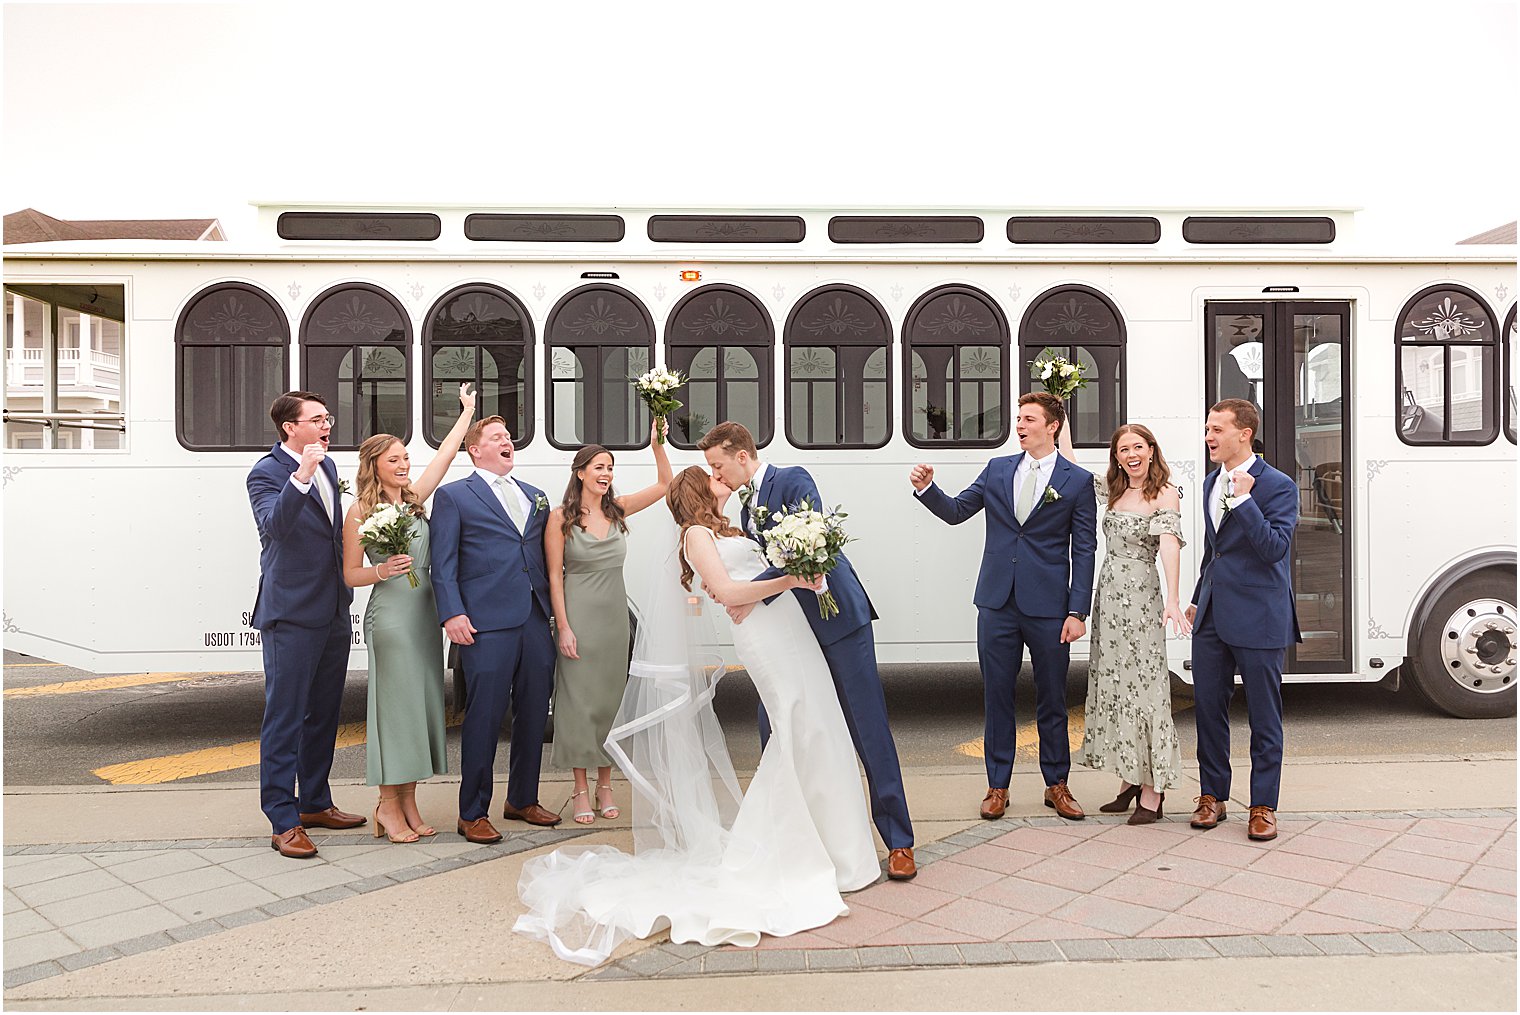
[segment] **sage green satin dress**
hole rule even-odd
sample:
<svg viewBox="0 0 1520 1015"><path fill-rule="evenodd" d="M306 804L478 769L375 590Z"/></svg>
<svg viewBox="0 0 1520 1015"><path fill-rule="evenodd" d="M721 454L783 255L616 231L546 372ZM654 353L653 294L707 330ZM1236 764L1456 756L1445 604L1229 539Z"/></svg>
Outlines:
<svg viewBox="0 0 1520 1015"><path fill-rule="evenodd" d="M444 693L444 647L430 577L430 535L426 519L415 516L410 552L420 584L415 590L403 574L372 586L363 626L369 661L367 720L367 781L369 785L395 785L424 780L447 771ZM384 562L367 548L366 557L372 565Z"/></svg>
<svg viewBox="0 0 1520 1015"><path fill-rule="evenodd" d="M553 764L563 768L594 768L612 764L603 746L623 696L629 668L629 618L623 571L627 548L626 535L614 524L601 541L580 526L574 527L564 549L566 611L569 625L576 636L578 659L557 656L553 714L554 724Z"/></svg>

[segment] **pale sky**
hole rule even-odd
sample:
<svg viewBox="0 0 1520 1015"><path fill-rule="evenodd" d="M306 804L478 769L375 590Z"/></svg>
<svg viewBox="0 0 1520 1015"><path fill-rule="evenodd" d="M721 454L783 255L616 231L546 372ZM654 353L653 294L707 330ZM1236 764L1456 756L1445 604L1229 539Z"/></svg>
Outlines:
<svg viewBox="0 0 1520 1015"><path fill-rule="evenodd" d="M434 3L4 5L4 211L30 206L62 218L219 216L235 239L254 240L250 199L581 205L1245 206L1361 206L1360 238L1409 250L1445 244L1516 218L1516 2L997 3L777 2L712 5L676 0L487 5Z"/></svg>

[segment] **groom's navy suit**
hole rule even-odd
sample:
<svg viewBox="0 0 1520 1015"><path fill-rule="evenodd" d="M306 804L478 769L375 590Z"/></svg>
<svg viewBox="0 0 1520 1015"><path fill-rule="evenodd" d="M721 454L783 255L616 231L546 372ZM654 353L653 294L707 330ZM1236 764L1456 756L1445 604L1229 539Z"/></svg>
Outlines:
<svg viewBox="0 0 1520 1015"><path fill-rule="evenodd" d="M974 483L954 499L932 483L918 497L925 507L949 524L960 524L985 509L987 513L985 547L973 600L978 609L978 652L985 697L984 755L990 788L1009 787L1016 746L1014 690L1026 644L1029 649L1034 676L1041 768L1047 787L1067 778L1071 764L1065 698L1071 646L1059 640L1068 613L1090 614L1096 545L1096 500L1092 474L1056 454L1048 484L1022 524L1015 515L1015 477L1025 454L991 459Z"/></svg>
<svg viewBox="0 0 1520 1015"><path fill-rule="evenodd" d="M1299 514L1299 492L1293 480L1258 457L1248 470L1255 479L1251 492L1224 515L1216 531L1212 511L1220 469L1208 474L1203 485L1205 540L1199 581L1192 596L1195 606L1192 657L1201 792L1226 802L1231 790L1229 709L1237 670L1245 690L1251 735L1251 804L1277 808L1283 749L1281 683L1286 647L1301 640L1292 591L1290 549Z"/></svg>
<svg viewBox="0 0 1520 1015"><path fill-rule="evenodd" d="M810 590L793 590L814 632L834 680L850 734L867 776L874 822L888 850L914 846L914 841L898 757L890 727L876 660L872 626L876 613L849 560L841 553L835 568L827 576L827 584L839 607L839 613L826 621L820 616L818 596ZM780 468L761 466L766 469L756 499L741 509L740 526L764 548L767 519L783 508L796 510L805 498L814 509L823 510L822 498L811 476L802 467ZM750 531L753 508L764 507L766 516L756 519L757 534ZM783 572L772 567L756 577L757 581L781 576ZM761 708L762 737L767 737L770 729Z"/></svg>
<svg viewBox="0 0 1520 1015"><path fill-rule="evenodd" d="M328 783L351 644L350 606L353 594L342 577L342 512L336 466L326 457L318 466L329 483L334 508L329 513L315 481L304 494L291 481L299 462L277 444L249 471L247 488L261 543L259 587L251 625L261 632L267 698L260 733L261 805L276 835L301 825L299 814L320 812L334 805Z"/></svg>
<svg viewBox="0 0 1520 1015"><path fill-rule="evenodd" d="M551 611L542 536L549 511L538 504L543 492L525 483L517 483L534 504L520 533L493 489L477 472L440 488L435 493L431 524L433 585L440 623L465 613L476 630L473 645L459 646L467 697L463 726L459 815L465 823L487 816L490 808L498 734L509 705L513 710L507 796L508 806L521 809L537 802L545 730L554 677L555 651L549 625Z"/></svg>

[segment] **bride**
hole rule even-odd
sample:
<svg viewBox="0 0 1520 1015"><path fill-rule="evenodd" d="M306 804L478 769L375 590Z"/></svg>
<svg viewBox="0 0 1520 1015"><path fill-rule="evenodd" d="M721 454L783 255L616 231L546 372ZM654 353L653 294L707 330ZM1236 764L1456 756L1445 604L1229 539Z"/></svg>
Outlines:
<svg viewBox="0 0 1520 1015"><path fill-rule="evenodd" d="M588 965L603 963L620 942L669 928L672 941L755 946L763 933L781 937L826 924L849 911L840 894L875 882L880 872L852 743L825 659L790 588L817 586L795 576L752 582L767 566L758 546L729 524L722 511L729 489L694 466L675 477L666 500L681 530L641 621L627 689L607 746L634 789L634 855L605 846L567 847L525 864L518 891L527 909L513 930L544 941L563 959ZM741 795L711 701L723 668L701 598L689 592L697 579L730 605L754 602L756 607L733 631L734 648L753 681L774 728L747 792Z"/></svg>

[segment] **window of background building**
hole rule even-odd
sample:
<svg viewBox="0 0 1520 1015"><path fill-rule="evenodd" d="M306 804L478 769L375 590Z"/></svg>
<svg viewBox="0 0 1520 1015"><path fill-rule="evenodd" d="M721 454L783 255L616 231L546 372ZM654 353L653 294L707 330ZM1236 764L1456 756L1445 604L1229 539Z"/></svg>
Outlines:
<svg viewBox="0 0 1520 1015"><path fill-rule="evenodd" d="M633 390L633 381L651 368L655 335L651 315L637 297L617 286L597 283L576 289L561 299L552 310L545 329L549 363L546 416L549 442L557 447L572 448L593 442L614 449L632 449L648 444L651 416Z"/></svg>
<svg viewBox="0 0 1520 1015"><path fill-rule="evenodd" d="M847 285L829 285L814 290L800 299L789 315L783 332L786 367L785 415L788 441L794 446L805 448L877 448L885 445L890 438L890 323L879 303L863 290Z"/></svg>
<svg viewBox="0 0 1520 1015"><path fill-rule="evenodd" d="M1020 394L1045 387L1032 377L1031 364L1047 351L1081 365L1087 386L1075 392L1066 402L1073 442L1076 447L1106 447L1114 430L1126 418L1124 380L1126 329L1122 318L1110 300L1091 288L1073 285L1050 290L1033 301L1020 324L1019 345Z"/></svg>
<svg viewBox="0 0 1520 1015"><path fill-rule="evenodd" d="M1400 439L1411 444L1489 444L1498 434L1498 334L1493 315L1481 298L1463 287L1449 285L1429 287L1408 300L1397 319L1397 423Z"/></svg>
<svg viewBox="0 0 1520 1015"><path fill-rule="evenodd" d="M268 412L273 400L289 388L289 326L287 318L272 297L249 284L231 283L211 287L196 296L187 306L176 327L177 377L177 434L182 446L197 450L263 450L280 440Z"/></svg>
<svg viewBox="0 0 1520 1015"><path fill-rule="evenodd" d="M905 369L905 437L914 446L994 447L1004 442L1009 432L1008 394L1009 386L1008 366L1010 335L1005 314L989 295L968 285L947 285L922 295L910 308L903 325Z"/></svg>
<svg viewBox="0 0 1520 1015"><path fill-rule="evenodd" d="M525 446L532 441L532 388L528 382L534 338L531 317L521 302L508 291L486 284L472 284L448 292L436 303L423 324L426 369L423 413L425 421L424 438L436 448L459 417L458 389L461 382L472 382L477 395L476 419L499 415L505 419L516 446Z"/></svg>
<svg viewBox="0 0 1520 1015"><path fill-rule="evenodd" d="M324 395L336 420L330 437L333 450L352 450L375 433L391 433L405 442L410 440L411 321L400 304L392 295L371 284L351 283L335 287L318 296L301 323L302 369L301 388Z"/></svg>
<svg viewBox="0 0 1520 1015"><path fill-rule="evenodd" d="M667 366L690 379L680 395L684 406L672 415L670 441L676 446L691 449L713 424L730 419L747 427L761 448L773 438L773 359L774 329L770 316L754 296L736 287L721 284L705 286L686 295L673 307L665 332Z"/></svg>

